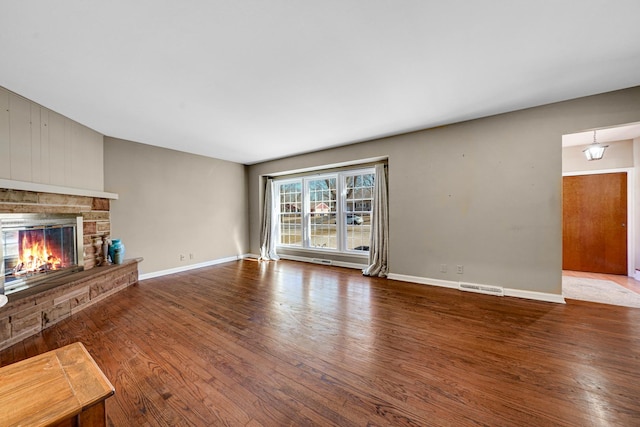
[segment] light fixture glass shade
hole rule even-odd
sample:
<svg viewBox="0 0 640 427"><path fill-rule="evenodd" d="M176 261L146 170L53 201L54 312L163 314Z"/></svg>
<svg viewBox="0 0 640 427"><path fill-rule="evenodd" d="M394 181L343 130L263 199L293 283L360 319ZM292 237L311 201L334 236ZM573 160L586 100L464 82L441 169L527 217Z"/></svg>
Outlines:
<svg viewBox="0 0 640 427"><path fill-rule="evenodd" d="M605 149L609 146L605 146L598 143L593 143L584 150L583 151L588 161L594 160L598 160L602 159Z"/></svg>

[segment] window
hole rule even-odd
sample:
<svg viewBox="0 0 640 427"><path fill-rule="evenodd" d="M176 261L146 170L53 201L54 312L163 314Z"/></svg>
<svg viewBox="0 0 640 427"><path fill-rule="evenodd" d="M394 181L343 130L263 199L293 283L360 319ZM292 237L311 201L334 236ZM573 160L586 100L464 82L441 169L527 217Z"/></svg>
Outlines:
<svg viewBox="0 0 640 427"><path fill-rule="evenodd" d="M372 208L375 174L372 172L345 176L345 194L346 208L344 213L346 226L346 248L349 250L355 250L368 251L371 231Z"/></svg>
<svg viewBox="0 0 640 427"><path fill-rule="evenodd" d="M277 180L279 229L278 246L345 252L368 253L371 230L373 193L375 174L373 168L356 170L289 179Z"/></svg>
<svg viewBox="0 0 640 427"><path fill-rule="evenodd" d="M302 186L300 182L283 183L278 186L279 192L279 243L285 245L298 246L302 244Z"/></svg>
<svg viewBox="0 0 640 427"><path fill-rule="evenodd" d="M336 216L338 203L337 198L337 180L335 176L326 176L328 177L310 179L306 180L306 188L309 202L305 212L308 216L308 236L309 234L308 246L315 248L338 249L338 236Z"/></svg>

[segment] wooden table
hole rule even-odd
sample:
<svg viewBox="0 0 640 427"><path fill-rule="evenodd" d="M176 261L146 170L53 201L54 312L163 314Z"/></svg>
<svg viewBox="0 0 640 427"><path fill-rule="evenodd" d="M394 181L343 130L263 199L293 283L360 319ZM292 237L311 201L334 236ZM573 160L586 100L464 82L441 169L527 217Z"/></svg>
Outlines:
<svg viewBox="0 0 640 427"><path fill-rule="evenodd" d="M0 426L104 426L106 421L105 400L114 394L114 388L105 376L82 344L79 342L0 368Z"/></svg>

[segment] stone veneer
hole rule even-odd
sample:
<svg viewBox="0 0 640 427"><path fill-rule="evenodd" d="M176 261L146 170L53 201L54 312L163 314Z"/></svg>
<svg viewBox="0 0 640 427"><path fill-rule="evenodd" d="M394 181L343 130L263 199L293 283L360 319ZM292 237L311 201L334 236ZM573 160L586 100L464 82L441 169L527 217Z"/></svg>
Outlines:
<svg viewBox="0 0 640 427"><path fill-rule="evenodd" d="M0 213L58 213L83 215L84 270L91 269L102 261L101 252L97 249L101 243L102 237L110 235L110 199L91 197L6 189L0 189Z"/></svg>
<svg viewBox="0 0 640 427"><path fill-rule="evenodd" d="M18 293L9 295L9 302L4 307L0 307L0 350L8 347L30 336L127 287L138 282L138 263L140 259L126 261L122 264L97 267L102 262L101 249L102 237L110 235L110 199L102 198L8 189L0 189L0 213L60 213L82 215L83 221L84 271L63 276Z"/></svg>
<svg viewBox="0 0 640 427"><path fill-rule="evenodd" d="M138 264L141 259L132 259L118 265L103 266L57 278L27 290L9 295L9 301L6 306L0 308L0 350L10 346L74 314L131 285L138 282Z"/></svg>

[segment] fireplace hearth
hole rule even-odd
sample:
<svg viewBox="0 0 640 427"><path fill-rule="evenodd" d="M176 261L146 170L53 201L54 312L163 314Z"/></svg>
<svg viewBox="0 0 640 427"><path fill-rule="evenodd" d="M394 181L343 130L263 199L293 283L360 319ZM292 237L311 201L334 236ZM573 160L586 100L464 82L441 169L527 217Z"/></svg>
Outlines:
<svg viewBox="0 0 640 427"><path fill-rule="evenodd" d="M83 269L83 218L74 214L0 214L0 294L9 295L38 285L58 276L78 271Z"/></svg>

